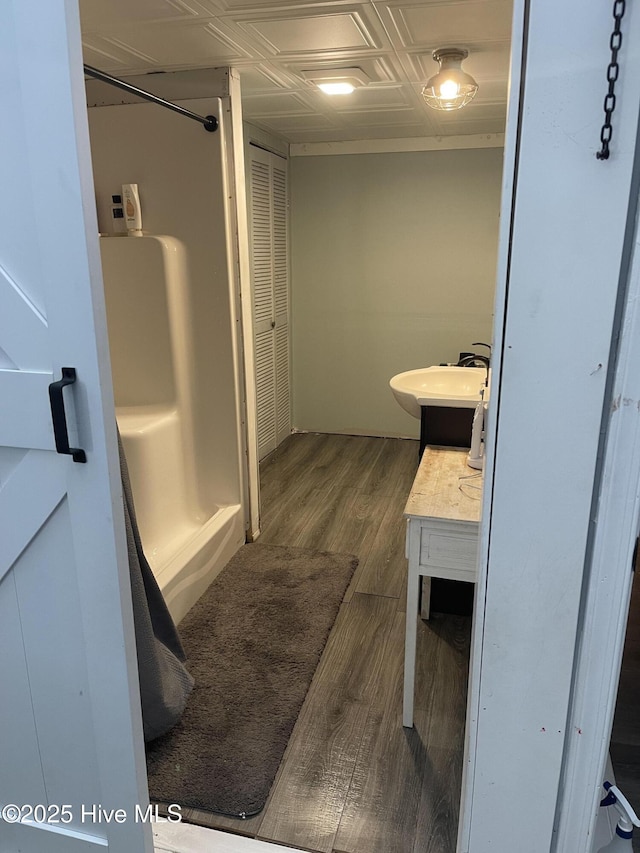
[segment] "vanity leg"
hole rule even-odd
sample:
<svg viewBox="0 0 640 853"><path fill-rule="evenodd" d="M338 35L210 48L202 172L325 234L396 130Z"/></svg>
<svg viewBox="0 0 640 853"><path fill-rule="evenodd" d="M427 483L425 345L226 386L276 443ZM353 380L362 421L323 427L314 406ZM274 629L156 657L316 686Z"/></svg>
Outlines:
<svg viewBox="0 0 640 853"><path fill-rule="evenodd" d="M422 576L421 580L420 607L420 615L423 620L429 620L430 616L431 579L431 577L426 576Z"/></svg>
<svg viewBox="0 0 640 853"><path fill-rule="evenodd" d="M404 674L403 713L403 726L413 728L413 716L416 660L417 631L420 591L419 557L420 549L420 525L409 520L408 528L407 549L408 566L406 620Z"/></svg>
<svg viewBox="0 0 640 853"><path fill-rule="evenodd" d="M415 679L417 632L417 624L419 600L419 576L410 571L408 580L407 595L406 621L404 675L403 718L403 726L413 728L413 715Z"/></svg>

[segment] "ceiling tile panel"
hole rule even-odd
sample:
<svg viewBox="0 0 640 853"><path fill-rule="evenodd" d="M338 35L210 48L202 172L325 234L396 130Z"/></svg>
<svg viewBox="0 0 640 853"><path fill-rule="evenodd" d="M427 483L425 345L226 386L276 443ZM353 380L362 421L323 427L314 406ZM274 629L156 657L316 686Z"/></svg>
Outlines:
<svg viewBox="0 0 640 853"><path fill-rule="evenodd" d="M511 19L511 0L489 0L482 2L431 3L424 5L412 5L400 4L395 6L387 5L386 11L401 41L402 47L429 46L436 47L451 44L463 46L484 41L492 42L510 39Z"/></svg>
<svg viewBox="0 0 640 853"><path fill-rule="evenodd" d="M133 23L188 19L198 16L198 10L192 4L178 0L114 0L107 2L103 0L82 0L80 5L81 23L83 32L99 31L105 28L114 27L121 28L124 24Z"/></svg>
<svg viewBox="0 0 640 853"><path fill-rule="evenodd" d="M298 59L294 61L282 60L279 65L286 67L297 79L301 83L307 83L308 79L303 72L325 70L330 70L339 67L352 67L360 69L372 83L397 82L404 82L404 78L389 60L389 57L382 55L376 56L360 56L345 60L327 59L318 60L314 58L308 59Z"/></svg>
<svg viewBox="0 0 640 853"><path fill-rule="evenodd" d="M480 81L479 89L474 101L470 106L475 107L487 104L499 104L504 114L506 111L508 92L508 83L507 79L500 80Z"/></svg>
<svg viewBox="0 0 640 853"><path fill-rule="evenodd" d="M352 117L350 126L363 128L373 126L408 126L416 124L420 117L411 109L389 111L385 110L363 111L359 111L357 115ZM420 122L423 133L425 129L424 123Z"/></svg>
<svg viewBox="0 0 640 853"><path fill-rule="evenodd" d="M316 53L320 56L329 52L333 53L349 49L378 48L374 34L359 12L353 10L342 13L309 14L276 18L238 21L238 26L250 35L260 39L273 54L282 56L305 53Z"/></svg>
<svg viewBox="0 0 640 853"><path fill-rule="evenodd" d="M121 36L110 36L105 40L134 56L153 56L153 61L162 68L175 67L196 67L205 64L214 65L220 62L232 62L250 57L246 49L234 43L211 24L199 24L177 26L136 27Z"/></svg>
<svg viewBox="0 0 640 853"><path fill-rule="evenodd" d="M243 98L243 111L245 115L293 115L310 112L310 105L299 96L292 93L284 93L271 95L249 96Z"/></svg>
<svg viewBox="0 0 640 853"><path fill-rule="evenodd" d="M376 109L389 109L406 110L410 105L408 96L402 86L387 86L385 87L364 87L357 89L349 96L341 97L320 96L330 100L330 104L337 112L358 112Z"/></svg>
<svg viewBox="0 0 640 853"><path fill-rule="evenodd" d="M104 45L105 49L112 52L117 51L122 58L122 64L126 69L131 68L141 69L147 71L155 67L156 62L156 58L140 50L135 46L120 40L114 36L105 36L99 41Z"/></svg>
<svg viewBox="0 0 640 853"><path fill-rule="evenodd" d="M267 65L261 66L242 67L240 69L240 77L243 96L249 93L262 92L271 92L275 90L287 88L291 81L287 76L273 70Z"/></svg>
<svg viewBox="0 0 640 853"><path fill-rule="evenodd" d="M335 7L355 5L353 0L319 0L197 0L201 4L218 8L214 14L228 14L236 12L257 11L263 16L266 10L269 13L280 13L284 10L291 10L298 12L302 9L322 8L328 5ZM363 5L369 6L368 0L364 0Z"/></svg>
<svg viewBox="0 0 640 853"><path fill-rule="evenodd" d="M131 59L130 55L120 52L113 45L109 45L101 39L97 38L85 38L83 41L83 55L85 63L109 72L114 72L126 66Z"/></svg>
<svg viewBox="0 0 640 853"><path fill-rule="evenodd" d="M293 141L310 142L502 132L506 110L511 0L282 0L80 0L86 62L122 77L159 70L203 69L232 65L240 71L244 112L255 124ZM481 88L474 102L454 116L428 110L419 92L437 66L431 56L434 47L456 43L471 50L464 67L477 78ZM332 99L316 90L302 72L340 67L359 67L371 82L348 97Z"/></svg>

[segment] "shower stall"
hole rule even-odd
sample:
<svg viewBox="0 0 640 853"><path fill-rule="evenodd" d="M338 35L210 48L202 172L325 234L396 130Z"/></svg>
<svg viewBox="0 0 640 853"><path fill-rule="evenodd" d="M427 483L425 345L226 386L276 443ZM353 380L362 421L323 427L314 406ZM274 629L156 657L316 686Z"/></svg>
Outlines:
<svg viewBox="0 0 640 853"><path fill-rule="evenodd" d="M116 415L128 463L143 548L175 620L179 622L245 540L249 515L243 368L233 222L229 207L230 187L228 115L218 97L182 102L195 112L216 118L220 125L215 132L205 132L195 123L152 104L132 103L121 105L89 99L89 121ZM125 183L139 184L143 236L120 235L111 213L115 198Z"/></svg>
<svg viewBox="0 0 640 853"><path fill-rule="evenodd" d="M245 539L241 500L225 503L221 500L222 490L209 460L216 455L216 435L207 428L206 389L199 389L194 379L192 296L184 246L173 237L145 236L138 238L103 237L100 241L117 420L129 468L139 528L145 552L175 620L179 621Z"/></svg>

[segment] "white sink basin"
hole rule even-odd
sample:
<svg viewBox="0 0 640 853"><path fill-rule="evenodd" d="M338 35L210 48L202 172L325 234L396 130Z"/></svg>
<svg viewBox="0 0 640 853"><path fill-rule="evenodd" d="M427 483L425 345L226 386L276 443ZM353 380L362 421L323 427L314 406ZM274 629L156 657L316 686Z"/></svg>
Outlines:
<svg viewBox="0 0 640 853"><path fill-rule="evenodd" d="M405 411L416 418L421 418L421 406L439 406L457 408L475 408L480 398L480 393L485 384L486 372L485 367L463 367L433 366L397 374L390 381L390 386L396 400ZM484 401L489 400L489 386L484 393Z"/></svg>

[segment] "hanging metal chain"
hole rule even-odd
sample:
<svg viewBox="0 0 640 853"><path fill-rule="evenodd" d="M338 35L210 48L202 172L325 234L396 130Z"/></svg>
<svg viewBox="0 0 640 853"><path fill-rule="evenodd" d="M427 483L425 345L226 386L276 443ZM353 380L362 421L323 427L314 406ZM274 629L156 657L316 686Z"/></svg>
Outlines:
<svg viewBox="0 0 640 853"><path fill-rule="evenodd" d="M602 145L601 149L597 152L596 157L601 160L605 160L609 158L610 151L609 147L613 132L611 119L616 105L615 84L619 75L619 65L617 60L622 42L621 22L625 12L626 0L614 0L613 10L614 28L610 38L611 59L607 69L608 92L604 100L604 106L605 120L601 131L600 138Z"/></svg>

